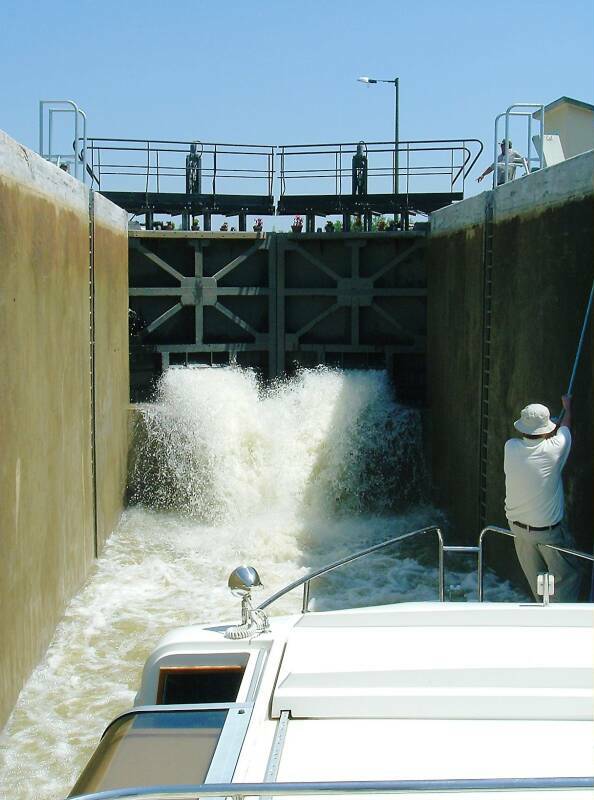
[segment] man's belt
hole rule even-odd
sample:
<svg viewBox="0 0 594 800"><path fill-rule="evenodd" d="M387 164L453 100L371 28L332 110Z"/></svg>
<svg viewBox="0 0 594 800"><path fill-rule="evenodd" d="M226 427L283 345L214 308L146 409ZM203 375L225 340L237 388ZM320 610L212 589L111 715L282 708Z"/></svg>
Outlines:
<svg viewBox="0 0 594 800"><path fill-rule="evenodd" d="M541 527L534 526L525 524L517 521L514 521L511 523L521 528L526 530L541 531L553 530L561 524L561 521L559 521L555 524Z"/></svg>

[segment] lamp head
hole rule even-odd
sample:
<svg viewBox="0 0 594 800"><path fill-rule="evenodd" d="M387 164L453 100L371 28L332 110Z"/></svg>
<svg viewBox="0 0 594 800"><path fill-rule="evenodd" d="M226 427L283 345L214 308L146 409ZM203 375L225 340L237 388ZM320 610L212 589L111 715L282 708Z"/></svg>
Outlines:
<svg viewBox="0 0 594 800"><path fill-rule="evenodd" d="M371 78L367 76L362 76L357 79L358 81L369 85L370 84L377 83L377 80Z"/></svg>
<svg viewBox="0 0 594 800"><path fill-rule="evenodd" d="M243 598L249 595L252 589L263 586L256 568L245 565L241 565L234 569L230 575L228 581L228 586L231 592L234 596Z"/></svg>

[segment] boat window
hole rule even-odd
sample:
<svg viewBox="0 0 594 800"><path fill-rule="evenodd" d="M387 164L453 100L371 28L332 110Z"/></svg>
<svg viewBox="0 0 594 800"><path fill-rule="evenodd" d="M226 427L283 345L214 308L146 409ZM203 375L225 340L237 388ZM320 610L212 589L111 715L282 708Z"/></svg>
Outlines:
<svg viewBox="0 0 594 800"><path fill-rule="evenodd" d="M228 709L200 710L150 711L131 713L115 720L106 731L98 747L73 789L71 795L137 786L142 787L160 784L180 785L205 782L224 725L229 713Z"/></svg>
<svg viewBox="0 0 594 800"><path fill-rule="evenodd" d="M234 702L237 698L245 669L245 665L235 664L228 665L208 665L189 667L164 667L160 669L157 696L157 704L188 704Z"/></svg>

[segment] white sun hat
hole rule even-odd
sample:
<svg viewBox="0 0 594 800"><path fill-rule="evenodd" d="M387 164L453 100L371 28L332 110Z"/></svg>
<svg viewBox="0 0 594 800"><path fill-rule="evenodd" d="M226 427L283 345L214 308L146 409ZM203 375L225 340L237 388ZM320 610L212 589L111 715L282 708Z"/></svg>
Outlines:
<svg viewBox="0 0 594 800"><path fill-rule="evenodd" d="M556 424L551 421L549 409L545 406L541 404L534 403L529 405L522 409L520 419L514 422L514 427L521 432L530 435L543 435L551 432L556 428Z"/></svg>

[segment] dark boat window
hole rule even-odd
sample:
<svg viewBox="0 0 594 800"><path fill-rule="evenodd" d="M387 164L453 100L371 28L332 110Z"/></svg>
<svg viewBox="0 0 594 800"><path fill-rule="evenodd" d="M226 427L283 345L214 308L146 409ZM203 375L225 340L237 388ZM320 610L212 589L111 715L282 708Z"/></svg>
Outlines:
<svg viewBox="0 0 594 800"><path fill-rule="evenodd" d="M204 782L213 758L228 712L224 710L142 712L130 714L117 720L108 728L97 749L71 792L71 797L80 794L136 786L199 784Z"/></svg>
<svg viewBox="0 0 594 800"><path fill-rule="evenodd" d="M206 665L193 667L165 667L160 670L157 697L157 704L185 704L226 703L236 701L245 669L244 665Z"/></svg>

